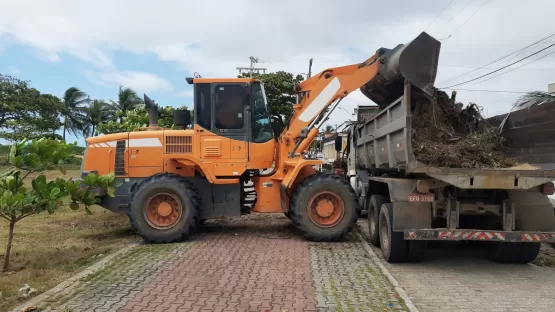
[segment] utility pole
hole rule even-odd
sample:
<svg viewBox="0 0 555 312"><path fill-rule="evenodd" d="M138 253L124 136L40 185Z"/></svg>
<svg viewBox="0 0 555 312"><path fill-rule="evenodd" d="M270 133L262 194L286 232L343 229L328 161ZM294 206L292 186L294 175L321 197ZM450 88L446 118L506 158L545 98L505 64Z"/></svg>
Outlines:
<svg viewBox="0 0 555 312"><path fill-rule="evenodd" d="M256 71L257 75L258 73L259 75L261 70L264 75L267 69L268 68L255 68L254 65L258 63L263 63L257 58L252 56L248 59L250 59L250 67L236 67L236 68L241 75L242 71L247 71L249 72L249 76L252 78L253 71Z"/></svg>
<svg viewBox="0 0 555 312"><path fill-rule="evenodd" d="M311 77L311 71L313 60L313 58L310 58L309 63L309 68L308 75L307 79Z"/></svg>

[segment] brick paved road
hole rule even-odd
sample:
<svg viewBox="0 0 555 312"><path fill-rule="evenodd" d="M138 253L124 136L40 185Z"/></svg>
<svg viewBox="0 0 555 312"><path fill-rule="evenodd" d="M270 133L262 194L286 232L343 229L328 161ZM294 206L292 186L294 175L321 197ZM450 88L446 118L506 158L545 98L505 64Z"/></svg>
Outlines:
<svg viewBox="0 0 555 312"><path fill-rule="evenodd" d="M405 304L394 292L393 287L365 252L356 235L351 235L345 243L311 243L301 238L293 231L289 220L280 215L257 215L230 221L209 221L189 242L163 245L141 245L109 262L105 267L41 302L38 308L47 311L275 311L407 311Z"/></svg>
<svg viewBox="0 0 555 312"><path fill-rule="evenodd" d="M387 269L403 287L412 301L420 311L465 311L469 312L480 311L498 312L503 311L555 311L555 270L550 268L542 268L530 265L506 265L494 263L485 259L483 255L483 249L463 248L459 245L448 244L435 246L431 248L429 257L423 263L401 264L389 264L384 262ZM365 237L368 233L367 219L359 219L358 226ZM376 254L381 257L381 250L372 246Z"/></svg>

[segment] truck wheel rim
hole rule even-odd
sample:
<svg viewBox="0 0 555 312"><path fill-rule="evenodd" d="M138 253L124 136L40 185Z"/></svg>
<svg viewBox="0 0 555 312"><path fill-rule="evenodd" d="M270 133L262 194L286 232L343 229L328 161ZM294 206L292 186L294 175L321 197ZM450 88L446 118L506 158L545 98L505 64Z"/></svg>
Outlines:
<svg viewBox="0 0 555 312"><path fill-rule="evenodd" d="M320 227L326 228L335 226L342 220L345 212L345 208L343 200L335 193L328 191L322 191L315 194L310 198L308 206L308 216L313 223Z"/></svg>
<svg viewBox="0 0 555 312"><path fill-rule="evenodd" d="M388 250L389 247L388 242L389 244L388 231L388 226L386 218L383 216L382 215L381 222L380 231L381 245L382 249L387 250Z"/></svg>
<svg viewBox="0 0 555 312"><path fill-rule="evenodd" d="M373 209L369 209L368 212L368 216L370 232L372 234L377 233L376 229L377 225L377 221L375 216L374 213L375 213Z"/></svg>
<svg viewBox="0 0 555 312"><path fill-rule="evenodd" d="M158 193L147 200L146 208L144 212L146 220L151 227L158 229L167 229L171 228L177 224L181 218L183 209L180 200L175 195L167 193Z"/></svg>

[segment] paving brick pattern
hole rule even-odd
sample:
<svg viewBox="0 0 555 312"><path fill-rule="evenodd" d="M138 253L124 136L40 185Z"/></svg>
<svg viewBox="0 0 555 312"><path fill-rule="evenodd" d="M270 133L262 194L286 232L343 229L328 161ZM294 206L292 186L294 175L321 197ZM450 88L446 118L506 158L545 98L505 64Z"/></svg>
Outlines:
<svg viewBox="0 0 555 312"><path fill-rule="evenodd" d="M165 245L141 245L113 260L100 270L84 278L73 286L68 288L55 296L46 300L39 305L40 309L46 311L69 311L73 312L84 311L115 311L126 305L127 301L135 297L145 285L150 283L158 274L161 267L178 257L185 251L189 244L169 244Z"/></svg>
<svg viewBox="0 0 555 312"><path fill-rule="evenodd" d="M40 310L49 311L208 311L400 311L406 310L404 303L395 294L392 286L367 255L356 235L351 235L347 241L338 243L310 243L293 230L290 220L281 215L254 215L231 221L208 221L188 242L162 245L141 245L117 257L99 270L39 304Z"/></svg>
<svg viewBox="0 0 555 312"><path fill-rule="evenodd" d="M351 234L346 242L338 243L310 243L310 249L313 275L316 292L317 307L322 311L407 311L406 307L396 294L387 279L368 256L357 236Z"/></svg>
<svg viewBox="0 0 555 312"><path fill-rule="evenodd" d="M193 244L181 258L165 268L156 279L132 300L127 305L122 311L140 310L145 311L267 311L316 311L310 266L310 255L307 242L299 239L270 239L261 237L251 230L257 229L263 231L263 225L254 225L250 230L229 228L225 230L236 230L237 234L226 231L203 234L196 238ZM267 235L276 235L279 233L263 233Z"/></svg>
<svg viewBox="0 0 555 312"><path fill-rule="evenodd" d="M384 262L387 269L403 287L412 301L420 311L464 311L468 312L487 311L495 312L508 311L555 311L555 270L550 268L542 268L531 265L507 265L494 263L485 259L483 255L483 250L470 248L464 246L451 244L441 245L435 244L429 251L427 259L421 263L391 264ZM360 219L357 226L366 238L368 234L367 219ZM381 249L373 247L376 254L381 257Z"/></svg>

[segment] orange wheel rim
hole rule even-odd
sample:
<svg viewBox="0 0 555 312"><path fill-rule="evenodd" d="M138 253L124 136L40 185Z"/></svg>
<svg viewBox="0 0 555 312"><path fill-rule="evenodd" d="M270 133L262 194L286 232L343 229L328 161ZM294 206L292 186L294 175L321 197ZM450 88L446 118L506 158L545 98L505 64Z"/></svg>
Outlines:
<svg viewBox="0 0 555 312"><path fill-rule="evenodd" d="M180 200L175 195L167 193L158 193L147 200L146 208L144 212L146 220L149 224L151 226L157 229L167 229L171 228L177 224L181 218L183 210Z"/></svg>
<svg viewBox="0 0 555 312"><path fill-rule="evenodd" d="M335 226L342 220L345 212L345 208L343 200L335 193L328 191L322 191L313 195L310 199L308 205L308 216L313 223L320 227L326 228Z"/></svg>

